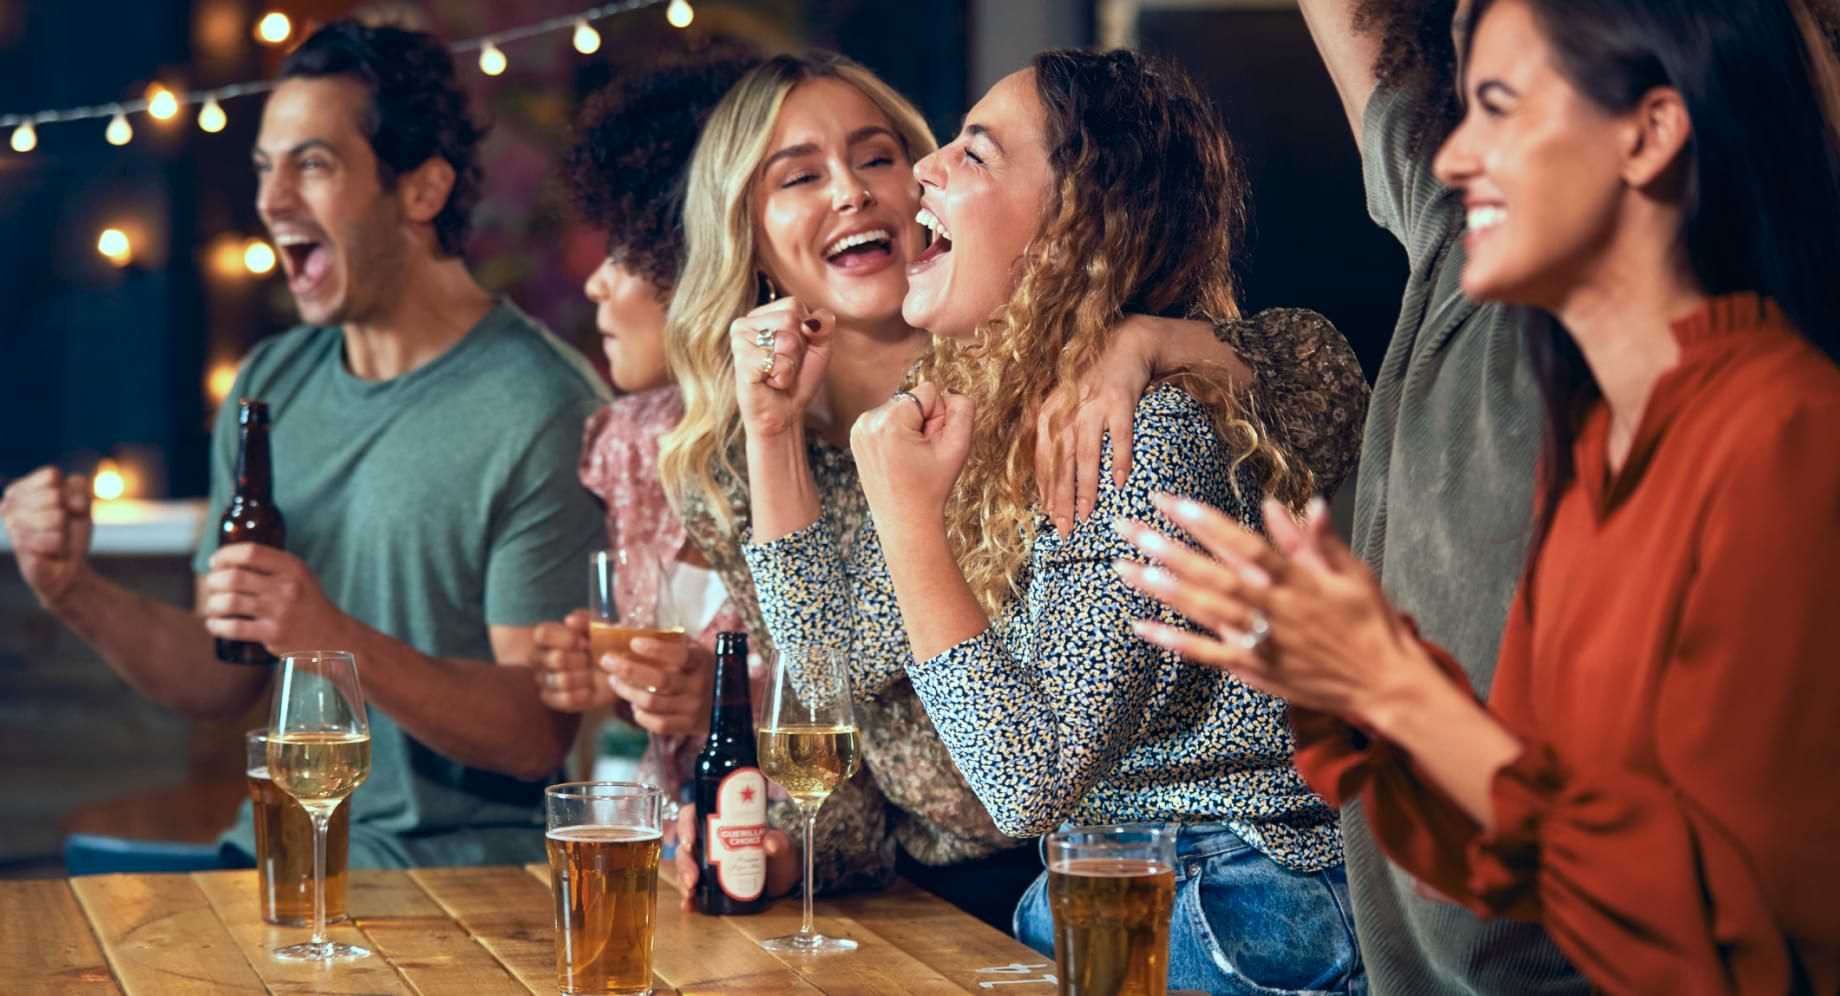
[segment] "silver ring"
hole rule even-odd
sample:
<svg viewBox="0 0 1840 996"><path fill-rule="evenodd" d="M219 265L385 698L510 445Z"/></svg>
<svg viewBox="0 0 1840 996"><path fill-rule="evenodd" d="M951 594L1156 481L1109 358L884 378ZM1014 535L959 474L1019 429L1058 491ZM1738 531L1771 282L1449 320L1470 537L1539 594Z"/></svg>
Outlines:
<svg viewBox="0 0 1840 996"><path fill-rule="evenodd" d="M1256 651L1269 641L1271 634L1271 627L1268 619L1264 613L1255 610L1248 630L1239 634L1238 641L1243 650L1250 651Z"/></svg>
<svg viewBox="0 0 1840 996"><path fill-rule="evenodd" d="M655 695L659 694L659 687L648 685L643 687L648 694Z"/></svg>
<svg viewBox="0 0 1840 996"><path fill-rule="evenodd" d="M560 675L552 671L547 671L543 673L543 681L545 686L552 689L556 688L560 682Z"/></svg>
<svg viewBox="0 0 1840 996"><path fill-rule="evenodd" d="M762 328L755 331L754 344L763 350L771 352L776 344L777 333L774 329Z"/></svg>
<svg viewBox="0 0 1840 996"><path fill-rule="evenodd" d="M913 403L923 425L926 419L926 415L924 407L919 399L909 391L904 390L898 390L891 396L891 400L893 400L905 398Z"/></svg>

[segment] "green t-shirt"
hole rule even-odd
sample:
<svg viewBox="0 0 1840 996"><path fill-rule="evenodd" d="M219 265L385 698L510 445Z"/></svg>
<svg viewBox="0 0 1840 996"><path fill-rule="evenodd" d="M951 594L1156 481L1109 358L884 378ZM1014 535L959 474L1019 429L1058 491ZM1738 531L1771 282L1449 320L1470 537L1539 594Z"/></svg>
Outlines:
<svg viewBox="0 0 1840 996"><path fill-rule="evenodd" d="M302 327L264 341L251 351L215 423L210 508L223 509L232 488L238 437L235 398L261 399L270 405L275 499L287 522L287 549L305 562L333 603L354 618L431 656L493 661L488 626L526 626L563 616L585 599L587 554L605 541L600 508L576 480L583 421L607 398L601 380L581 356L507 301L501 301L463 339L438 358L403 376L375 383L352 376L344 361L343 334L337 327ZM543 859L542 782L522 780L456 763L418 741L372 705L373 769L351 800L350 862L355 868L523 862ZM252 814L246 804L222 844L253 856ZM218 538L207 533L195 554L194 571L205 573Z"/></svg>

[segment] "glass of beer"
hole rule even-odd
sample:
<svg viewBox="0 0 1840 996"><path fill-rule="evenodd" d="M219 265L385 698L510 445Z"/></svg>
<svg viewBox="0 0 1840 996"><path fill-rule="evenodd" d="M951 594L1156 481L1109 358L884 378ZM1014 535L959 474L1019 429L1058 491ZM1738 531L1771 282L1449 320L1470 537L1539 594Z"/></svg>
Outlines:
<svg viewBox="0 0 1840 996"><path fill-rule="evenodd" d="M686 624L673 595L670 572L648 547L630 544L615 549L596 551L590 558L590 648L592 664L598 668L605 654L631 655L634 638L681 642L686 639Z"/></svg>
<svg viewBox="0 0 1840 996"><path fill-rule="evenodd" d="M274 785L267 766L268 729L262 728L246 732L246 780L253 808L255 856L260 910L265 922L280 926L299 927L311 924L313 896L313 828L309 815L293 798ZM345 921L349 835L349 807L341 807L333 814L327 838L325 892L327 923Z"/></svg>
<svg viewBox="0 0 1840 996"><path fill-rule="evenodd" d="M366 710L354 656L344 652L312 651L282 655L282 670L276 686L266 757L273 784L297 801L310 818L313 830L313 900L312 936L308 942L281 947L273 953L278 960L328 962L369 957L368 948L329 941L325 936L327 840L332 815L369 774L371 741Z"/></svg>
<svg viewBox="0 0 1840 996"><path fill-rule="evenodd" d="M547 847L555 912L558 991L565 994L646 994L652 992L653 928L661 846L661 791L655 787L619 782L575 782L546 788Z"/></svg>
<svg viewBox="0 0 1840 996"><path fill-rule="evenodd" d="M822 936L813 927L813 837L816 814L834 789L854 775L859 765L857 729L853 717L847 654L830 646L783 649L776 659L774 681L757 735L759 768L766 777L781 787L793 799L804 821L805 882L802 926L798 933L762 940L761 945L768 950L801 953L849 952L857 947L855 940Z"/></svg>
<svg viewBox="0 0 1840 996"><path fill-rule="evenodd" d="M1059 992L1064 996L1164 996L1166 990L1170 925L1175 892L1175 828L1153 823L1062 830L1047 837L1048 891L1053 923Z"/></svg>

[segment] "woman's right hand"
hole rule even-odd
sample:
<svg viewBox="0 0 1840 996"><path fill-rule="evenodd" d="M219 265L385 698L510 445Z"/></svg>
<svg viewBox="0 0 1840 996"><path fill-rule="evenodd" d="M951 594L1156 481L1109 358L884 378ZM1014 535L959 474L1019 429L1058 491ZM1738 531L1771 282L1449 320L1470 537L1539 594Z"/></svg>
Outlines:
<svg viewBox="0 0 1840 996"><path fill-rule="evenodd" d="M822 386L829 357L834 315L826 309L809 310L793 298L785 297L762 306L731 323L730 340L736 378L737 398L744 429L751 438L766 439L799 427L806 409Z"/></svg>
<svg viewBox="0 0 1840 996"><path fill-rule="evenodd" d="M569 614L564 620L540 623L534 630L532 668L537 680L541 701L550 708L559 712L579 713L611 705L616 696L605 675L593 666L590 656L588 609L580 609Z"/></svg>
<svg viewBox="0 0 1840 996"><path fill-rule="evenodd" d="M768 829L763 844L766 856L766 893L769 898L777 898L788 894L799 885L802 874L801 855L787 834L777 829ZM695 805L680 807L677 824L677 847L674 858L682 897L682 909L691 911L700 869L694 855L694 847L699 825Z"/></svg>

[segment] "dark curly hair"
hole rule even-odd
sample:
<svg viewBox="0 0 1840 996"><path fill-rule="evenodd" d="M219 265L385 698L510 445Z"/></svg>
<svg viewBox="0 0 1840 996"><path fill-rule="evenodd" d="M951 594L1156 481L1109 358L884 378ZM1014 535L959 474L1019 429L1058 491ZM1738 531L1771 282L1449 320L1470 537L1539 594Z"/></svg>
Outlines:
<svg viewBox="0 0 1840 996"><path fill-rule="evenodd" d="M681 207L688 165L706 120L722 98L742 76L762 62L761 54L737 42L718 42L691 56L669 60L617 80L590 97L579 117L574 142L564 157L563 174L582 219L606 233L608 256L666 290L675 286L685 249Z"/></svg>
<svg viewBox="0 0 1840 996"><path fill-rule="evenodd" d="M1408 89L1421 96L1407 138L1408 152L1415 157L1435 149L1454 128L1461 115L1461 87L1457 75L1457 55L1452 27L1459 0L1357 0L1354 21L1355 30L1379 35L1380 47L1374 70L1379 85Z"/></svg>
<svg viewBox="0 0 1840 996"><path fill-rule="evenodd" d="M280 79L349 77L365 85L371 100L362 128L379 163L380 176L386 188L393 187L398 177L439 155L455 169L454 186L433 223L442 256L462 256L474 208L481 194L481 172L477 157L478 146L487 129L470 115L466 93L459 85L451 55L445 44L433 35L396 26L363 24L352 19L330 23L306 39L283 63Z"/></svg>

